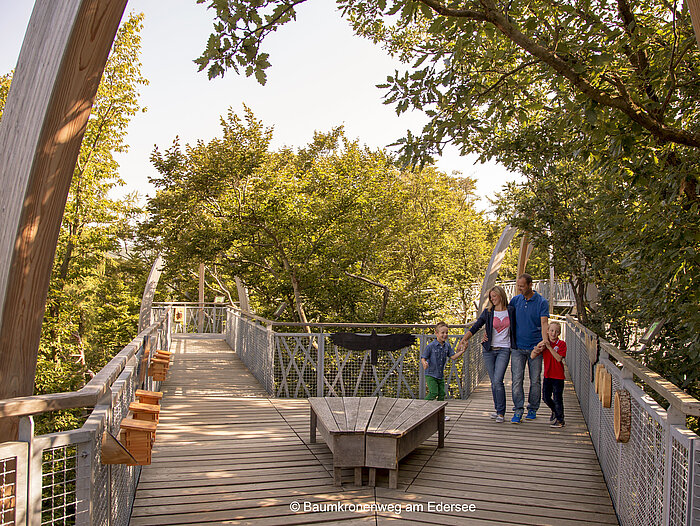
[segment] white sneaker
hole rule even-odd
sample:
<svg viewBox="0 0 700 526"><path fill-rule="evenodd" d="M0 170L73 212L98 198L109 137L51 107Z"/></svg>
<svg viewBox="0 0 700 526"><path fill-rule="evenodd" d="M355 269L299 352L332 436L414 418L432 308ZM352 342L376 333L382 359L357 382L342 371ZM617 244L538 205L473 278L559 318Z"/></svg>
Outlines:
<svg viewBox="0 0 700 526"><path fill-rule="evenodd" d="M450 416L445 416L445 421L450 421Z"/></svg>
<svg viewBox="0 0 700 526"><path fill-rule="evenodd" d="M504 416L498 415L497 415L495 419L495 422L498 423L503 423L504 421Z"/></svg>
<svg viewBox="0 0 700 526"><path fill-rule="evenodd" d="M489 415L491 419L497 419L498 417L498 413L494 412Z"/></svg>

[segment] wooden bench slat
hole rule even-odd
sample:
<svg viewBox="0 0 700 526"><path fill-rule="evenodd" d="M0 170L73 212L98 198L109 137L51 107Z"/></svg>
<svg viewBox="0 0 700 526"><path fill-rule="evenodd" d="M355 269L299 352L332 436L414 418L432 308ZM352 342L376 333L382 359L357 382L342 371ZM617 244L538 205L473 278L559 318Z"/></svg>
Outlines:
<svg viewBox="0 0 700 526"><path fill-rule="evenodd" d="M367 428L367 432L377 430L397 400L398 399L381 397L377 401L371 418Z"/></svg>
<svg viewBox="0 0 700 526"><path fill-rule="evenodd" d="M326 400L328 404L330 410L333 415L339 431L343 432L348 430L347 422L345 414L345 408L343 398L337 397L327 397ZM354 426L352 430L354 432Z"/></svg>
<svg viewBox="0 0 700 526"><path fill-rule="evenodd" d="M360 397L344 397L343 400L345 408L344 409L346 420L346 429L349 431L356 431L356 423L358 418L358 414L360 401Z"/></svg>
<svg viewBox="0 0 700 526"><path fill-rule="evenodd" d="M398 414L391 421L387 418L378 431L388 431L401 429L402 425L409 419L417 414L422 415L425 407L430 401L422 400L411 400L404 410Z"/></svg>
<svg viewBox="0 0 700 526"><path fill-rule="evenodd" d="M309 403L319 419L328 430L330 432L338 432L339 430L334 417L325 398L313 397L309 399Z"/></svg>
<svg viewBox="0 0 700 526"><path fill-rule="evenodd" d="M361 432L365 432L368 426L371 417L378 399L377 397L365 398L363 396L360 400L359 412L355 427L355 431Z"/></svg>
<svg viewBox="0 0 700 526"><path fill-rule="evenodd" d="M413 400L409 399L397 399L389 412L385 417L381 424L377 427L377 431L382 431L386 429L393 429L392 425L396 420L400 418L403 413L412 405Z"/></svg>
<svg viewBox="0 0 700 526"><path fill-rule="evenodd" d="M399 429L379 431L380 430L372 431L373 434L400 437L405 435L413 429L421 424L422 422L441 410L447 405L447 402L433 401L428 401L430 402L423 407L421 412L415 413L402 423Z"/></svg>

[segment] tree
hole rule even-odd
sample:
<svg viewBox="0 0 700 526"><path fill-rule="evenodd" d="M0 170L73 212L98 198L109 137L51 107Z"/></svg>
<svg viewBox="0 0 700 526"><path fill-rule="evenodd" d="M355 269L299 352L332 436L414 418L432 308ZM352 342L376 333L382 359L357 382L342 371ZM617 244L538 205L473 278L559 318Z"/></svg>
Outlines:
<svg viewBox="0 0 700 526"><path fill-rule="evenodd" d="M347 139L341 128L316 135L310 144L298 150L269 151L270 133L247 108L243 119L231 112L222 121L223 137L181 148L178 141L166 152L155 151L152 159L161 176L154 181L159 193L149 203L150 216L142 231L149 243L156 241L167 256L166 281L172 282L202 261L217 273L217 286L228 291L232 278L239 275L254 292L256 312L269 317L283 303L293 306L294 317L300 321L415 321L429 319L451 301L446 292L459 280L471 280L488 256L479 243L485 244L487 230L484 219L473 209L473 180L450 178L429 167L420 172L398 170L386 151L369 149Z"/></svg>
<svg viewBox="0 0 700 526"><path fill-rule="evenodd" d="M697 51L687 6L681 7L658 0L648 0L636 7L623 0L611 5L575 2L544 2L500 5L492 1L450 2L435 0L341 0L338 6L358 34L382 43L392 53L413 64L413 73L389 77L389 102L396 102L399 113L410 107L428 109L433 121L424 129L424 145L439 149L445 138L472 150L473 146L465 135L480 135L486 127L522 125L534 113L556 111L593 116L608 113L616 119L629 119L660 143L670 142L695 148L700 147L700 134L693 124L697 119ZM295 7L305 0L269 0L262 2L210 2L217 14L215 30L198 62L200 69L209 68L209 77L223 75L227 68L242 69L264 83L270 57L260 49L266 37L280 26L296 18ZM549 106L553 97L566 106L558 110Z"/></svg>
<svg viewBox="0 0 700 526"><path fill-rule="evenodd" d="M626 0L609 3L574 2L496 3L491 0L443 3L438 0L341 0L337 4L358 35L372 39L411 66L409 72L391 74L384 85L387 103L395 105L398 113L413 109L423 110L431 119L418 136L410 135L398 141L405 159L420 163L450 142L485 159L494 158L529 177L527 186L509 189L500 209L503 218L528 231L543 249L553 243L555 259L573 276L579 298L579 313L589 315L582 293L589 279L600 289L600 304L590 321L624 348L630 341L632 319L643 326L660 316L669 320L664 336L646 359L682 387L696 386L700 353L698 304L700 233L698 222L700 163L700 59L686 4L644 0L633 5ZM231 68L253 74L262 82L270 60L262 49L266 35L295 18L296 0L270 0L263 2L212 2L217 12L216 29L198 63L214 77Z"/></svg>

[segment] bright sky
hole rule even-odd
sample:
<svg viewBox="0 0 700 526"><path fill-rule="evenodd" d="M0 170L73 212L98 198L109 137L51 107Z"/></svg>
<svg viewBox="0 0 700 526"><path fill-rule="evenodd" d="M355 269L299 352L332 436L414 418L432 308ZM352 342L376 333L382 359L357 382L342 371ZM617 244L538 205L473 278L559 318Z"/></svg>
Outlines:
<svg viewBox="0 0 700 526"><path fill-rule="evenodd" d="M132 119L127 140L130 151L118 157L121 174L127 185L124 191L137 190L141 196L155 193L147 178L156 174L148 159L156 144L164 151L178 134L182 144L200 139L208 140L220 133L219 118L231 107L240 114L244 102L265 125L274 127L274 147L286 146L301 147L308 143L316 130L326 131L342 123L348 136L372 147L384 147L403 136L408 128L418 133L426 119L419 111L397 116L392 106L382 105L382 90L375 87L395 70L404 68L371 42L356 37L328 0L310 0L299 8L297 21L284 26L266 44L272 65L266 86L261 86L253 79L228 72L225 77L209 81L205 72L198 73L193 60L199 56L211 31L213 13L193 0L129 0L126 11L146 13L142 37L142 72L151 84L141 88L141 104L148 109ZM0 74L14 69L32 7L30 0L0 0L3 15L0 19ZM474 164L474 159L449 151L436 164L447 173L459 171L478 180L477 193L490 198L506 181L520 178L495 164ZM480 205L486 209L488 203L482 198Z"/></svg>

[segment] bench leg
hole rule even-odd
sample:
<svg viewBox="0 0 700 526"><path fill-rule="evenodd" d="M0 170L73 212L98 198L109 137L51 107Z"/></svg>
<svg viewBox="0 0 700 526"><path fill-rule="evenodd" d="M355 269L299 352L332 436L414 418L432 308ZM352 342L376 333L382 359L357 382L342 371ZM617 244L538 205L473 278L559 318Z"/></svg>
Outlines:
<svg viewBox="0 0 700 526"><path fill-rule="evenodd" d="M362 486L363 478L363 476L362 467L358 467L354 468L354 482L356 486Z"/></svg>
<svg viewBox="0 0 700 526"><path fill-rule="evenodd" d="M445 412L444 408L438 412L438 448L444 448L445 428Z"/></svg>
<svg viewBox="0 0 700 526"><path fill-rule="evenodd" d="M376 468L369 468L369 477L368 484L371 488L376 486Z"/></svg>
<svg viewBox="0 0 700 526"><path fill-rule="evenodd" d="M339 467L334 467L334 485L336 486L340 486L342 485L341 474L341 468Z"/></svg>
<svg viewBox="0 0 700 526"><path fill-rule="evenodd" d="M317 416L314 411L312 407L310 410L310 443L316 443L316 434L317 420Z"/></svg>
<svg viewBox="0 0 700 526"><path fill-rule="evenodd" d="M392 489L397 489L398 483L398 468L396 469L390 469L389 472L389 487Z"/></svg>

